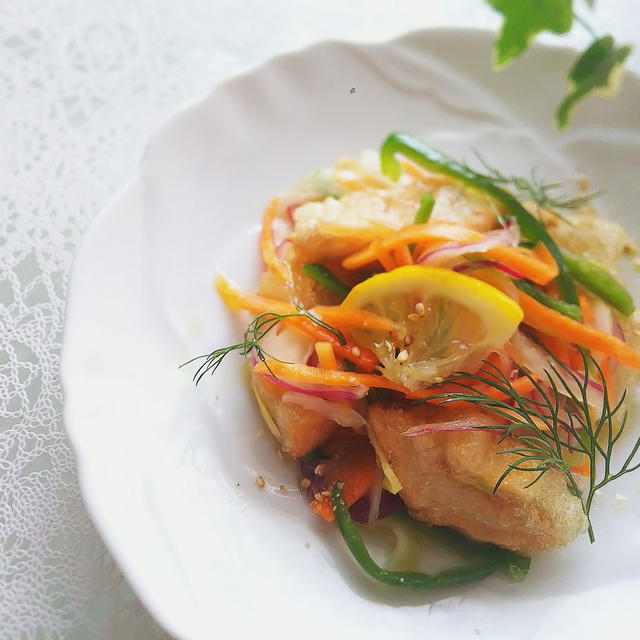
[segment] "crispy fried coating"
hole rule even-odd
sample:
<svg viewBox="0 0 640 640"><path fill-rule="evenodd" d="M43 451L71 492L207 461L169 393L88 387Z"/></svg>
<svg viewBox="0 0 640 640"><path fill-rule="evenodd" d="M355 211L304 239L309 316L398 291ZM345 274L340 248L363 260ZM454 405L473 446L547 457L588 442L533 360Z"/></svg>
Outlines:
<svg viewBox="0 0 640 640"><path fill-rule="evenodd" d="M447 421L461 417L460 412L428 404L409 406L375 404L370 407L369 424L380 447L403 486L401 494L411 513L416 519L432 524L452 527L477 540L493 543L508 549L527 555L565 545L586 529L586 520L580 500L569 492L563 475L555 469L548 470L535 485L525 488L536 476L531 472L514 471L507 476L496 492L491 491L508 464L517 460L514 454L498 454L499 451L511 448L518 443L511 437L498 444L500 434L493 432L467 431L433 432L410 437L402 434L411 426ZM493 424L491 417L485 417L486 424Z"/></svg>

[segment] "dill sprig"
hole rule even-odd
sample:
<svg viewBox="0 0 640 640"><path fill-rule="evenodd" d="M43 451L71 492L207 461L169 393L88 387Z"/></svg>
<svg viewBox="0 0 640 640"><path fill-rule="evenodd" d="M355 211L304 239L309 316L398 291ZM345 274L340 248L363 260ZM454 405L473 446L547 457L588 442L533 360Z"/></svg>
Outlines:
<svg viewBox="0 0 640 640"><path fill-rule="evenodd" d="M483 425L478 428L502 431L500 443L510 436L516 439L517 445L498 453L516 455L516 460L508 464L493 488L494 493L510 473L517 470L536 474L527 487L538 481L545 473L554 468L563 473L570 491L582 500L583 509L589 524L588 532L592 543L595 539L590 514L593 499L597 491L622 476L640 468L636 455L640 448L640 435L634 442L623 463L614 471L612 461L614 450L626 426L627 412L622 410L626 394L626 390L612 407L609 401L607 383L596 360L582 351L584 375L578 375L546 349L549 359L549 368L545 370L544 385L522 367L514 363L520 374L527 377L538 392L541 399L532 399L517 392L503 372L497 366L485 361L480 371L474 374L460 373L451 376L445 381L459 387L461 391L434 395L421 401L437 399L441 403L464 401L505 418L510 422L506 425ZM567 455L575 452L582 453L587 457L589 465L588 489L581 491L566 459ZM589 406L588 393L592 378L590 371L595 372L602 384L602 406L595 408ZM506 396L506 400L497 400L470 384L470 380L481 382Z"/></svg>
<svg viewBox="0 0 640 640"><path fill-rule="evenodd" d="M267 360L268 357L281 362L285 362L264 351L260 344L261 340L282 321L294 317L302 317L318 325L335 336L341 344L346 344L346 340L341 332L323 321L304 308L297 306L297 313L281 314L269 311L258 314L247 326L244 332L242 342L217 349L208 354L197 356L179 366L183 367L199 360L204 360L193 376L196 386L208 372L213 374L221 364L227 355L233 352L237 352L246 359L253 351L259 361L263 362L271 374L276 377L269 367Z"/></svg>
<svg viewBox="0 0 640 640"><path fill-rule="evenodd" d="M482 165L486 173L481 175L487 180L496 185L511 187L519 199L528 199L534 202L538 209L546 209L570 225L569 221L556 210L578 210L602 194L600 191L574 197L569 196L563 191L559 191L564 187L561 182L547 183L540 180L535 167L532 171L530 179L518 176L504 174L487 162L478 152L473 151L478 160ZM466 168L471 168L463 163Z"/></svg>

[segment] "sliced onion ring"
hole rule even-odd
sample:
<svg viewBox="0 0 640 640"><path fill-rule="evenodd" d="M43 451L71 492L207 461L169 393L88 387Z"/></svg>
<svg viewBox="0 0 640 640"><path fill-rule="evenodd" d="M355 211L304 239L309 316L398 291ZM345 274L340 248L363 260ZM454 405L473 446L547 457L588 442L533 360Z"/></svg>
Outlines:
<svg viewBox="0 0 640 640"><path fill-rule="evenodd" d="M468 430L485 431L482 429L478 429L484 422L475 416L471 416L453 419L449 421L434 423L429 423L418 425L411 427L402 433L403 436L411 437L426 433L441 432L468 431Z"/></svg>
<svg viewBox="0 0 640 640"><path fill-rule="evenodd" d="M472 253L483 253L496 246L517 246L518 241L517 232L510 228L505 228L499 230L487 232L482 240L464 243L447 242L431 250L424 253L418 258L417 263L426 265L437 266L446 266L456 259L465 254Z"/></svg>

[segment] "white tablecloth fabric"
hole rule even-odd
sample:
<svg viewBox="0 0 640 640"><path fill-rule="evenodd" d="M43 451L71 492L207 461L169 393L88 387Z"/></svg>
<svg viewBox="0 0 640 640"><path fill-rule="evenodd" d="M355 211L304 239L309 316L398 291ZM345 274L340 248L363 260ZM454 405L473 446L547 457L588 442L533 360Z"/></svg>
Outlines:
<svg viewBox="0 0 640 640"><path fill-rule="evenodd" d="M58 372L67 284L75 250L92 218L131 176L141 158L147 138L181 103L201 96L222 79L281 51L294 49L325 38L378 40L430 25L497 26L500 19L480 0L352 0L175 0L0 0L0 638L148 638L165 636L134 596L88 519L79 492L73 455L62 425L62 395ZM599 33L611 31L623 40L639 43L640 5L636 0L601 0L591 21ZM585 33L576 28L568 40L579 45L588 41ZM640 54L635 53L630 65L638 70ZM573 1L586 14L584 3Z"/></svg>

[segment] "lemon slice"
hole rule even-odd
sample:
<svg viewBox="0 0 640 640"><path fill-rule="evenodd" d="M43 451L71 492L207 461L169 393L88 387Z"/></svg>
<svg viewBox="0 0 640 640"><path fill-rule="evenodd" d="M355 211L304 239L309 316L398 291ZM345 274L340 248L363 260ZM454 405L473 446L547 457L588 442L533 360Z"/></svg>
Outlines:
<svg viewBox="0 0 640 640"><path fill-rule="evenodd" d="M510 339L523 317L523 311L512 299L485 282L442 268L415 265L402 267L372 277L355 286L341 305L346 308L367 310L394 321L394 331L387 333L365 329L353 329L352 333L356 342L373 350L382 364L384 377L415 390L438 382L455 371L475 371L491 352L501 347Z"/></svg>

